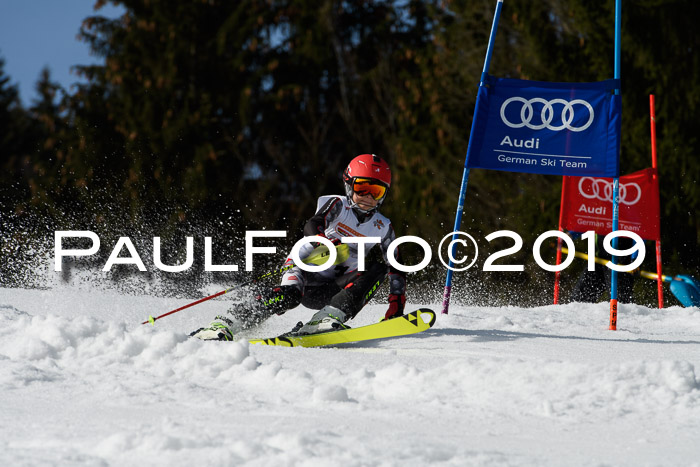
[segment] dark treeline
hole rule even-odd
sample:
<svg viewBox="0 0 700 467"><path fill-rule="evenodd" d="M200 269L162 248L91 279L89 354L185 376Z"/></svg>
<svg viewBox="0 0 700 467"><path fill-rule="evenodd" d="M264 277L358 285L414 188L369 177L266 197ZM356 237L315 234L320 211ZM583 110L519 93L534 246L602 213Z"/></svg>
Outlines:
<svg viewBox="0 0 700 467"><path fill-rule="evenodd" d="M149 223L157 236L179 231L177 227L226 220L225 233L263 227L285 229L295 234L313 211L318 195L343 192L339 176L350 157L367 152L379 154L393 165L394 182L383 211L396 223L398 234L416 234L435 241L451 230L477 89L495 5L495 0L323 1L295 0L186 1L138 0L113 1L127 12L113 21L99 16L99 0L97 14L84 20L79 35L104 61L99 65L74 67L87 80L69 91L52 82L47 70L36 84L39 97L26 108L19 104L16 89L0 64L0 205L5 225L41 215L60 223L61 218L121 235ZM649 94L656 94L664 259L670 272L700 271L700 222L696 214L700 206L697 122L700 99L700 36L696 25L700 4L690 0L627 0L623 6L622 56L623 112L622 174L650 166ZM493 75L551 81L596 81L613 76L614 0L507 0L504 6L491 68ZM481 237L497 229L515 230L531 245L536 236L557 226L561 178L472 170L463 228ZM520 262L533 262L524 249Z"/></svg>

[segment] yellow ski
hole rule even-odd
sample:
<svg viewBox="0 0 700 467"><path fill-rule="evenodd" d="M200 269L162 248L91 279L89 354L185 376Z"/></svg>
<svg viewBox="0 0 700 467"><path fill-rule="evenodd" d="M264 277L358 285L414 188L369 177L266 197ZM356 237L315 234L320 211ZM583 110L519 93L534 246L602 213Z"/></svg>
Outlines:
<svg viewBox="0 0 700 467"><path fill-rule="evenodd" d="M316 347L401 336L419 333L432 327L436 319L436 314L432 310L424 308L412 312L404 316L361 327L308 335L286 335L270 338L248 340L252 344L294 347Z"/></svg>

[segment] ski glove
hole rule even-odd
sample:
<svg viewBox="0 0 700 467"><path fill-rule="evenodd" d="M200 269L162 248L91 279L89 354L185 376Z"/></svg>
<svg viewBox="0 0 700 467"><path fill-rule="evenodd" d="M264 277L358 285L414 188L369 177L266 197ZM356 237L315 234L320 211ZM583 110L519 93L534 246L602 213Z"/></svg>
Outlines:
<svg viewBox="0 0 700 467"><path fill-rule="evenodd" d="M389 308L386 313L384 319L389 319L398 317L403 316L403 314L406 298L405 300L405 295L401 294L402 295L394 294L389 294Z"/></svg>

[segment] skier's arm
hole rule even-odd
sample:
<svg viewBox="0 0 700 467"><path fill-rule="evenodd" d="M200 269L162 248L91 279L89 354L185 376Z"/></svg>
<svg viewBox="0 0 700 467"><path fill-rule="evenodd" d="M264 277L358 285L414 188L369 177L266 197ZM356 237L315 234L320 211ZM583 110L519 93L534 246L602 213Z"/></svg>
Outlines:
<svg viewBox="0 0 700 467"><path fill-rule="evenodd" d="M342 202L340 198L333 198L328 201L320 208L316 214L307 221L304 227L304 236L310 236L319 235L325 237L325 231L331 221L332 222L342 211Z"/></svg>
<svg viewBox="0 0 700 467"><path fill-rule="evenodd" d="M305 223L303 231L304 236L318 236L326 237L325 231L328 226L342 211L342 203L340 198L331 198ZM302 260L308 257L320 243L313 242L302 246L299 252L299 256ZM339 239L330 239L337 247L341 244ZM284 264L287 266L294 263L289 256Z"/></svg>

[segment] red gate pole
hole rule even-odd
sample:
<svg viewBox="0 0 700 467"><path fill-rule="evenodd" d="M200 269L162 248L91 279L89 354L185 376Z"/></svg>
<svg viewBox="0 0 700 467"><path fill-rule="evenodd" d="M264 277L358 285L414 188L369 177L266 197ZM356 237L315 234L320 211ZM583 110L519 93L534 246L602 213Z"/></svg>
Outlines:
<svg viewBox="0 0 700 467"><path fill-rule="evenodd" d="M651 139L652 168L656 170L655 176L657 185L659 187L658 176L656 141L655 109L654 95L650 94L650 115ZM661 253L661 244L660 240L655 241L656 250L657 276L658 305L660 309L663 308L663 289Z"/></svg>

